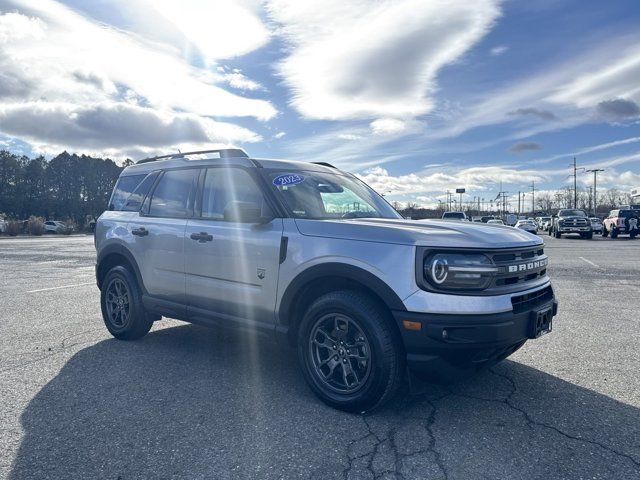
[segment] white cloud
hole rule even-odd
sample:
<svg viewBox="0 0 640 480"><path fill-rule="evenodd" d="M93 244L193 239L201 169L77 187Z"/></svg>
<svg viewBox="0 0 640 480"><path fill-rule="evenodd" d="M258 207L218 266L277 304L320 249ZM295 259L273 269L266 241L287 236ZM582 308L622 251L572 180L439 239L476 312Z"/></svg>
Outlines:
<svg viewBox="0 0 640 480"><path fill-rule="evenodd" d="M363 172L359 176L363 181L379 192L395 195L401 195L421 193L440 193L460 187L464 187L469 191L484 191L502 181L506 184L530 182L531 180L540 181L545 178L541 173L529 170L520 170L496 166L472 167L449 173L442 172L418 174L413 173L404 175L393 176L385 169L381 167L374 167Z"/></svg>
<svg viewBox="0 0 640 480"><path fill-rule="evenodd" d="M0 105L5 119L0 124L0 133L16 135L22 124L12 113L19 111L21 105L34 107L35 111L26 116L34 122L47 120L47 124L34 123L30 129L25 129L18 138L27 139L35 145L56 145L65 147L88 145L75 138L72 143L64 143L85 127L80 122L90 118L80 112L106 115L104 120L114 119L113 112L119 112L118 122L126 123L125 113L135 106L152 108L155 115L138 115L135 121L149 121L148 128L157 127L159 118L175 127L188 123L202 127L207 136L200 141L242 142L254 141L260 136L240 126L212 121L209 117L253 117L263 120L273 117L277 112L270 102L233 94L217 85L225 80L221 75L191 66L172 49L126 32L93 22L55 1L28 2L21 0L0 0L0 8L13 10L8 13L0 13ZM127 146L125 131L123 137L109 136L113 150ZM233 82L245 81L244 87L251 87L249 79L243 78L241 72L233 72ZM131 130L141 135L137 145L144 149L145 130L141 127ZM53 119L43 112L73 115L73 117ZM103 145L88 126L89 137L95 141L94 148ZM67 135L56 125L68 125L72 131ZM164 144L170 146L175 137L166 134Z"/></svg>
<svg viewBox="0 0 640 480"><path fill-rule="evenodd" d="M507 51L508 47L504 45L500 45L494 47L490 49L490 54L493 56L497 56L501 55Z"/></svg>
<svg viewBox="0 0 640 480"><path fill-rule="evenodd" d="M179 29L182 34L197 46L209 61L234 57L246 54L266 44L270 38L270 33L260 19L257 10L258 2L235 0L182 0L178 2L174 0L142 0L141 4L145 5L147 10L154 10Z"/></svg>
<svg viewBox="0 0 640 480"><path fill-rule="evenodd" d="M281 131L277 133L272 138L279 139L283 138L286 134L286 132Z"/></svg>
<svg viewBox="0 0 640 480"><path fill-rule="evenodd" d="M304 2L297 0L271 0L266 3L269 15L280 27L277 33L283 38L289 49L288 55L278 66L278 71L292 92L291 103L304 117L316 119L360 119L393 117L410 118L427 113L433 108L432 95L436 88L436 77L441 68L456 61L487 33L500 13L497 0L478 0L471 2L460 0L405 0L390 2L327 0L320 2Z"/></svg>
<svg viewBox="0 0 640 480"><path fill-rule="evenodd" d="M260 140L259 136L249 130L227 123L219 122L188 113L166 113L125 103L108 102L91 106L82 106L66 103L44 102L29 102L0 105L0 123L3 133L28 141L38 151L54 152L66 148L100 151L119 152L123 154L132 150L142 151L146 148L157 148L163 146L197 145L201 147L216 144L228 145L238 142L254 142Z"/></svg>
<svg viewBox="0 0 640 480"><path fill-rule="evenodd" d="M250 90L248 91L264 90L264 87L259 83L246 77L246 76L239 72L232 72L223 75L224 80L233 88L241 90Z"/></svg>
<svg viewBox="0 0 640 480"><path fill-rule="evenodd" d="M390 118L381 118L374 121L370 123L370 127L373 133L381 135L392 134L396 134L405 130L405 122L401 120Z"/></svg>
<svg viewBox="0 0 640 480"><path fill-rule="evenodd" d="M601 40L595 45L585 44L580 55L569 58L562 58L554 64L543 64L537 71L529 71L525 77L516 78L494 90L473 93L458 99L463 106L440 126L433 128L431 138L454 137L474 128L508 122L529 127L517 134L522 138L546 131L568 128L590 122L601 120L596 109L601 102L622 99L640 104L640 84L636 81L640 74L640 50L637 33L631 36L626 35L612 36L605 41ZM557 118L552 122L540 115L514 115L514 112L548 112Z"/></svg>

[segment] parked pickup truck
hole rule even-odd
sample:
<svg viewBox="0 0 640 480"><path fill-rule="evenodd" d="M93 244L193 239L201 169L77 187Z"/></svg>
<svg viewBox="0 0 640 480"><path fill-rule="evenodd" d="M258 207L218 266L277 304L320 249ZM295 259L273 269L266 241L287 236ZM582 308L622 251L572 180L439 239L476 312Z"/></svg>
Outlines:
<svg viewBox="0 0 640 480"><path fill-rule="evenodd" d="M608 217L604 220L602 233L603 237L607 237L610 233L611 238L617 238L619 234L628 234L631 238L635 238L640 232L640 210L622 209L611 210Z"/></svg>
<svg viewBox="0 0 640 480"><path fill-rule="evenodd" d="M582 210L576 209L560 209L556 217L554 217L549 230L549 235L555 236L555 238L560 238L564 234L579 234L581 238L591 239L593 235L593 232L590 220L586 213Z"/></svg>
<svg viewBox="0 0 640 480"><path fill-rule="evenodd" d="M237 328L251 335L272 337L297 348L298 361L304 378L317 397L332 407L353 412L370 411L395 395L408 370L451 378L488 367L512 354L528 341L551 331L558 304L548 275L548 259L541 239L522 230L504 226L448 220L414 221L403 219L382 197L355 176L326 164L248 158L244 151L227 149L206 152L206 158L193 158L186 152L143 160L122 170L108 208L97 221L95 239L97 251L96 275L105 327L120 340L139 340L163 316L220 328Z"/></svg>

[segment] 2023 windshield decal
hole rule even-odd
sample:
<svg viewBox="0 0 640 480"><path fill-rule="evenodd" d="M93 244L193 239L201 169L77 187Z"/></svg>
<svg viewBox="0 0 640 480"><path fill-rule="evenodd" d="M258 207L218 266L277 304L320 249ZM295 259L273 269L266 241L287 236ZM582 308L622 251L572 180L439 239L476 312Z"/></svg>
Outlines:
<svg viewBox="0 0 640 480"><path fill-rule="evenodd" d="M291 186L299 184L305 181L305 177L301 175L292 173L282 174L277 176L272 180L272 184L276 186Z"/></svg>

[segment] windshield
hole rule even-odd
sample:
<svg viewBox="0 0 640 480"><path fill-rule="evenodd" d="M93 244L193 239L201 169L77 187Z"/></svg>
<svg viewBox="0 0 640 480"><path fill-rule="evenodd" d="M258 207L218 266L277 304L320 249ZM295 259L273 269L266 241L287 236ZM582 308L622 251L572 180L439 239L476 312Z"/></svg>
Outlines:
<svg viewBox="0 0 640 480"><path fill-rule="evenodd" d="M464 213L460 212L445 212L442 218L445 219L464 219L465 217Z"/></svg>
<svg viewBox="0 0 640 480"><path fill-rule="evenodd" d="M318 219L363 218L402 218L384 199L365 184L356 178L342 174L310 171L296 171L266 170L265 174L268 182L281 198L295 218Z"/></svg>
<svg viewBox="0 0 640 480"><path fill-rule="evenodd" d="M585 211L572 209L567 209L565 210L560 210L558 214L558 216L562 217L573 216L586 217Z"/></svg>

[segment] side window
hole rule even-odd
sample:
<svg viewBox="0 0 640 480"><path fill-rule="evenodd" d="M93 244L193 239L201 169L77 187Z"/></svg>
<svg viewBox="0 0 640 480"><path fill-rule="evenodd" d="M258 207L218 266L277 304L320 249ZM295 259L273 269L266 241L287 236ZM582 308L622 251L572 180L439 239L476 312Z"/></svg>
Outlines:
<svg viewBox="0 0 640 480"><path fill-rule="evenodd" d="M256 183L249 173L244 170L236 168L210 168L206 170L202 199L202 218L223 220L225 209L230 206L232 202L244 202L255 203L259 205L264 209L264 198L260 188Z"/></svg>
<svg viewBox="0 0 640 480"><path fill-rule="evenodd" d="M142 203L146 197L154 183L160 171L156 171L151 173L144 178L129 197L121 210L126 211L139 211L142 205Z"/></svg>
<svg viewBox="0 0 640 480"><path fill-rule="evenodd" d="M142 175L121 176L118 180L112 194L109 205L109 210L122 210L128 197L145 177L147 174L140 174Z"/></svg>
<svg viewBox="0 0 640 480"><path fill-rule="evenodd" d="M182 170L171 170L165 171L153 192L150 203L149 212L149 216L185 218L191 216L191 211L195 194L197 180L200 170L198 169L186 169Z"/></svg>

